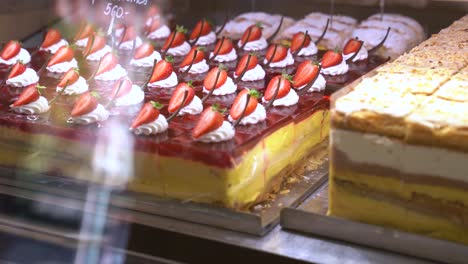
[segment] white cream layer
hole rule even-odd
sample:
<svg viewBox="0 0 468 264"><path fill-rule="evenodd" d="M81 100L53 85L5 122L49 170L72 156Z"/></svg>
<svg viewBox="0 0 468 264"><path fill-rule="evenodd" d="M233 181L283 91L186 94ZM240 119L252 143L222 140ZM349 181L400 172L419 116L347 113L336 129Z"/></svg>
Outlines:
<svg viewBox="0 0 468 264"><path fill-rule="evenodd" d="M47 67L47 70L51 72L58 73L64 73L71 69L72 68L78 68L78 64L75 58L74 58L70 61L60 63L50 66Z"/></svg>
<svg viewBox="0 0 468 264"><path fill-rule="evenodd" d="M98 61L108 53L112 51L112 49L109 45L105 45L103 48L87 56L86 59L92 61Z"/></svg>
<svg viewBox="0 0 468 264"><path fill-rule="evenodd" d="M195 44L196 45L208 45L213 44L216 40L216 35L212 30L209 34L200 37ZM196 39L194 39L190 41L194 41Z"/></svg>
<svg viewBox="0 0 468 264"><path fill-rule="evenodd" d="M232 78L228 77L227 77L226 81L223 85L218 88L217 88L214 90L212 95L225 95L235 93L237 89L237 85L233 82ZM204 87L203 88L203 92L205 93L209 93L210 91Z"/></svg>
<svg viewBox="0 0 468 264"><path fill-rule="evenodd" d="M393 169L409 174L421 175L425 175L450 179L464 182L468 182L466 164L468 157L468 153L460 152L432 146L422 146L407 144L387 137L374 134L369 134L339 129L331 129L331 145L341 152L344 153L349 160L357 164L363 164L376 165Z"/></svg>
<svg viewBox="0 0 468 264"><path fill-rule="evenodd" d="M207 72L209 70L209 66L204 58L203 60L197 63L193 64L188 73L190 73L194 74ZM190 65L187 65L187 66L180 68L179 71L182 72L186 71Z"/></svg>
<svg viewBox="0 0 468 264"><path fill-rule="evenodd" d="M77 40L75 43L76 46L81 47L86 47L88 43L89 38L87 37L85 37L85 38Z"/></svg>
<svg viewBox="0 0 468 264"><path fill-rule="evenodd" d="M0 64L13 65L19 60L23 62L25 64L29 63L31 61L31 57L29 53L26 49L22 48L21 48L19 53L14 57L8 60L4 60L4 59L0 57Z"/></svg>
<svg viewBox="0 0 468 264"><path fill-rule="evenodd" d="M168 88L176 86L178 83L178 78L174 71L172 72L170 76L167 78L163 80L158 81L151 83L148 84L149 87L157 87Z"/></svg>
<svg viewBox="0 0 468 264"><path fill-rule="evenodd" d="M343 59L340 64L326 68L322 68L321 73L329 75L339 75L347 73L349 69L349 67L345 60Z"/></svg>
<svg viewBox="0 0 468 264"><path fill-rule="evenodd" d="M363 45L360 50L359 50L357 55L353 58L352 62L354 62L367 59L368 57L368 52L367 50ZM347 54L343 54L343 58L345 61L352 57L355 53L354 51L353 53Z"/></svg>
<svg viewBox="0 0 468 264"><path fill-rule="evenodd" d="M203 105L201 99L197 96L195 95L191 102L186 106L182 108L178 114L178 116L182 116L186 114L192 115L196 115L202 112L203 110Z"/></svg>
<svg viewBox="0 0 468 264"><path fill-rule="evenodd" d="M53 54L55 54L61 47L66 46L69 44L66 40L62 39L60 41L48 47L44 48L40 48L40 50L47 51Z"/></svg>
<svg viewBox="0 0 468 264"><path fill-rule="evenodd" d="M24 87L38 82L39 81L39 77L36 72L36 71L30 68L27 68L23 73L19 75L9 79L6 82L7 85L15 87Z"/></svg>
<svg viewBox="0 0 468 264"><path fill-rule="evenodd" d="M264 106L260 104L257 104L257 106L255 110L250 115L246 116L241 120L239 124L242 125L251 125L256 124L265 120L266 118L266 111ZM235 121L229 114L229 116L228 118L230 122L235 122Z"/></svg>
<svg viewBox="0 0 468 264"><path fill-rule="evenodd" d="M160 39L167 38L170 34L170 30L168 26L164 25L162 25L162 26L150 33L147 37L150 39Z"/></svg>
<svg viewBox="0 0 468 264"><path fill-rule="evenodd" d="M289 93L285 96L281 98L277 99L273 102L273 106L291 106L297 104L299 100L299 96L297 94L294 90L295 89L290 89ZM263 96L262 102L267 103L268 101L267 102Z"/></svg>
<svg viewBox="0 0 468 264"><path fill-rule="evenodd" d="M233 61L237 59L237 54L234 48L229 52L229 53L221 55L219 53L214 59L214 61L221 62L228 62ZM214 54L214 52L211 52L210 54L210 58L213 58Z"/></svg>
<svg viewBox="0 0 468 264"><path fill-rule="evenodd" d="M135 85L132 85L132 87L130 91L126 94L120 97L115 100L115 105L118 106L126 106L135 105L141 103L144 99L144 93L139 86Z"/></svg>
<svg viewBox="0 0 468 264"><path fill-rule="evenodd" d="M91 110L91 112L81 116L69 118L67 122L80 125L86 125L107 120L109 117L109 112L105 109L103 105L99 104L98 105L92 112Z"/></svg>
<svg viewBox="0 0 468 264"><path fill-rule="evenodd" d="M265 74L266 74L263 68L258 64L257 64L253 69L246 71L241 80L244 81L255 81L262 80L265 78ZM234 72L234 77L236 78L238 77Z"/></svg>
<svg viewBox="0 0 468 264"><path fill-rule="evenodd" d="M174 56L184 56L190 52L191 47L188 42L185 41L184 43L179 46L170 48L168 49L167 54Z"/></svg>
<svg viewBox="0 0 468 264"><path fill-rule="evenodd" d="M83 77L80 76L76 82L66 87L64 92L63 90L63 94L66 95L76 95L81 94L87 91L88 91L88 85L86 81ZM58 87L57 85L56 91L58 92L62 91L63 87Z"/></svg>
<svg viewBox="0 0 468 264"><path fill-rule="evenodd" d="M134 134L139 135L143 135L147 136L156 134L161 133L167 130L168 126L168 123L165 117L161 114L160 114L157 119L149 123L139 126L134 129L130 129Z"/></svg>
<svg viewBox="0 0 468 264"><path fill-rule="evenodd" d="M308 46L304 47L298 52L297 56L309 56L317 54L318 50L314 42L311 41Z"/></svg>
<svg viewBox="0 0 468 264"><path fill-rule="evenodd" d="M319 75L313 84L309 89L308 92L319 92L324 90L326 86L326 81L322 74L319 73ZM297 89L299 90L303 88L309 84L306 84L302 86Z"/></svg>
<svg viewBox="0 0 468 264"><path fill-rule="evenodd" d="M123 77L127 76L127 71L119 64L113 69L96 76L95 78L96 80L107 81L117 80Z"/></svg>
<svg viewBox="0 0 468 264"><path fill-rule="evenodd" d="M120 44L118 47L121 50L132 50L133 48L133 40L128 40L130 41L126 41ZM136 37L135 44L135 49L137 49L142 43L142 41L140 37Z"/></svg>
<svg viewBox="0 0 468 264"><path fill-rule="evenodd" d="M154 51L151 55L140 59L131 59L130 63L132 66L141 67L152 67L156 58L157 61L161 60L161 56L159 52L158 51Z"/></svg>
<svg viewBox="0 0 468 264"><path fill-rule="evenodd" d="M283 68L290 65L294 64L294 59L288 48L287 55L283 60L282 60L275 62L271 62L268 66L268 67L277 68ZM264 64L268 63L268 60L266 59L264 59Z"/></svg>

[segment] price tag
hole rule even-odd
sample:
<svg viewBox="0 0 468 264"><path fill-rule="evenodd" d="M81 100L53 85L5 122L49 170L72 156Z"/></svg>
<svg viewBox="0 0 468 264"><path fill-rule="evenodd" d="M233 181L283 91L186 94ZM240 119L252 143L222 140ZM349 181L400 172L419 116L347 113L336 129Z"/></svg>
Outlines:
<svg viewBox="0 0 468 264"><path fill-rule="evenodd" d="M99 2L105 2L103 13L106 16L110 16L114 18L120 19L124 17L124 16L128 14L128 12L125 7L128 7L129 5L140 6L147 6L151 0L106 0L102 1L96 0L91 0L91 4L94 6L102 6L100 5L95 5Z"/></svg>

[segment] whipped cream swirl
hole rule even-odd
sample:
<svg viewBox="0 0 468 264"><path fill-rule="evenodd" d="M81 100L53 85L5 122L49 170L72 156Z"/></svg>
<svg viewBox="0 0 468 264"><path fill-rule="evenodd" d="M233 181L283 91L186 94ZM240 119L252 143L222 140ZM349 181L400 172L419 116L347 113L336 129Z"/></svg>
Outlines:
<svg viewBox="0 0 468 264"><path fill-rule="evenodd" d="M208 45L212 44L217 40L216 35L212 30L210 33L204 36L200 36L195 45ZM192 41L196 39L191 40Z"/></svg>
<svg viewBox="0 0 468 264"><path fill-rule="evenodd" d="M258 64L254 67L254 68L247 71L246 72L243 76L241 80L244 81L255 81L262 80L265 78L265 74L266 74L263 68ZM234 77L236 78L238 77L234 72Z"/></svg>
<svg viewBox="0 0 468 264"><path fill-rule="evenodd" d="M298 52L297 56L309 56L317 54L318 50L314 42L311 41L308 46L304 47Z"/></svg>
<svg viewBox="0 0 468 264"><path fill-rule="evenodd" d="M284 97L276 99L273 103L273 106L291 106L297 104L299 100L299 96L297 94L294 90L295 89L291 89L288 94ZM265 103L269 102L265 100L266 99L264 98L261 100Z"/></svg>
<svg viewBox="0 0 468 264"><path fill-rule="evenodd" d="M89 38L87 37L85 37L85 38L77 40L75 43L76 46L81 47L86 47L88 43Z"/></svg>
<svg viewBox="0 0 468 264"><path fill-rule="evenodd" d="M170 30L168 26L166 25L162 25L162 26L150 33L147 37L150 39L160 39L167 38L170 34Z"/></svg>
<svg viewBox="0 0 468 264"><path fill-rule="evenodd" d="M255 110L250 115L246 116L241 120L239 124L242 125L256 124L265 120L266 118L266 111L264 106L260 104L257 104L257 106ZM230 115L228 118L230 122L235 122L235 121Z"/></svg>
<svg viewBox="0 0 468 264"><path fill-rule="evenodd" d="M191 48L191 47L188 42L185 41L184 43L179 46L170 48L168 49L167 54L174 56L183 56L189 53Z"/></svg>
<svg viewBox="0 0 468 264"><path fill-rule="evenodd" d="M130 91L126 94L120 97L115 100L115 105L118 106L125 106L134 105L140 103L144 100L144 93L139 86L135 85L132 85L132 87Z"/></svg>
<svg viewBox="0 0 468 264"><path fill-rule="evenodd" d="M260 38L260 39L252 41L246 43L243 49L246 51L256 51L265 49L268 45L268 44L265 38L263 37ZM238 46L241 47L242 47L243 44L241 40L238 42Z"/></svg>
<svg viewBox="0 0 468 264"><path fill-rule="evenodd" d="M23 73L19 75L9 79L6 82L7 85L15 87L24 87L38 82L39 81L39 77L36 72L36 71L30 68L27 68Z"/></svg>
<svg viewBox="0 0 468 264"><path fill-rule="evenodd" d="M234 48L229 52L229 53L221 55L222 54L218 54L214 59L214 61L221 62L228 62L233 61L237 59L237 54ZM210 54L210 58L213 58L214 54L214 52L211 52Z"/></svg>
<svg viewBox="0 0 468 264"><path fill-rule="evenodd" d="M119 64L111 70L103 73L95 77L96 80L107 81L117 80L123 77L127 76L127 71Z"/></svg>
<svg viewBox="0 0 468 264"><path fill-rule="evenodd" d="M194 74L207 72L209 70L209 66L204 58L203 60L197 63L193 64L188 73L190 73ZM187 66L180 68L179 71L183 72L187 70L187 68L191 65L187 65Z"/></svg>
<svg viewBox="0 0 468 264"><path fill-rule="evenodd" d="M69 44L66 40L62 39L60 41L48 47L44 48L40 48L40 50L44 50L49 52L53 54L55 54L58 50L59 49L63 46L67 46Z"/></svg>
<svg viewBox="0 0 468 264"><path fill-rule="evenodd" d="M74 68L78 68L78 64L76 59L74 58L70 61L63 62L50 66L48 66L47 69L48 71L56 73L64 73L68 71L69 69Z"/></svg>
<svg viewBox="0 0 468 264"><path fill-rule="evenodd" d="M86 125L107 120L109 117L109 112L105 109L103 105L99 104L98 105L92 112L91 110L91 112L81 116L75 117L70 117L68 121L70 123L81 125Z"/></svg>
<svg viewBox="0 0 468 264"><path fill-rule="evenodd" d="M134 129L130 128L130 131L137 135L145 135L145 136L157 134L166 131L168 127L168 123L166 119L163 115L160 114L157 119L149 123L145 124L142 125L135 128Z"/></svg>
<svg viewBox="0 0 468 264"><path fill-rule="evenodd" d="M87 60L94 61L98 61L108 53L112 51L112 49L109 45L105 45L103 48L93 53L88 55L86 58Z"/></svg>
<svg viewBox="0 0 468 264"><path fill-rule="evenodd" d="M168 78L148 84L149 87L157 87L168 88L176 86L178 83L178 79L176 74L174 73L176 72L172 72L170 76Z"/></svg>
<svg viewBox="0 0 468 264"><path fill-rule="evenodd" d="M40 96L37 100L28 104L23 105L19 106L11 106L12 110L16 113L30 115L32 115L44 113L48 111L50 107L46 98L42 96Z"/></svg>
<svg viewBox="0 0 468 264"><path fill-rule="evenodd" d="M322 68L321 72L324 74L331 75L339 75L347 73L349 69L349 67L345 60L343 59L340 64L326 68Z"/></svg>
<svg viewBox="0 0 468 264"><path fill-rule="evenodd" d="M195 95L192 101L186 106L182 108L178 114L178 116L182 116L187 114L192 115L196 115L202 112L203 110L203 105L201 99L197 96Z"/></svg>
<svg viewBox="0 0 468 264"><path fill-rule="evenodd" d="M237 85L233 82L232 78L228 77L227 76L226 82L221 86L213 91L213 95L225 95L235 93L237 89ZM203 88L203 92L205 93L209 93L210 91L204 87Z"/></svg>
<svg viewBox="0 0 468 264"><path fill-rule="evenodd" d="M319 73L319 75L313 84L309 89L308 92L319 92L324 90L326 86L326 81L322 74ZM300 90L309 84L306 84L302 86L296 89Z"/></svg>
<svg viewBox="0 0 468 264"><path fill-rule="evenodd" d="M132 50L133 46L133 40L127 40L129 41L122 42L118 47L119 49L124 50ZM135 49L139 47L142 43L142 41L140 37L136 37L135 44Z"/></svg>
<svg viewBox="0 0 468 264"><path fill-rule="evenodd" d="M352 59L352 62L354 62L367 59L368 57L368 53L367 49L363 45L360 50L359 50L357 55ZM351 53L346 55L344 54L343 53L343 58L345 61L347 60L355 54L356 53Z"/></svg>
<svg viewBox="0 0 468 264"><path fill-rule="evenodd" d="M289 49L288 49L286 57L284 59L277 62L271 62L268 66L268 67L277 68L281 68L294 64L294 59ZM264 59L264 64L265 64L269 61L266 59Z"/></svg>
<svg viewBox="0 0 468 264"><path fill-rule="evenodd" d="M22 48L21 48L19 53L14 57L8 60L4 60L4 59L0 57L0 64L13 65L19 60L20 60L25 64L29 63L31 61L31 57L29 53L26 49Z"/></svg>
<svg viewBox="0 0 468 264"><path fill-rule="evenodd" d="M158 51L154 51L151 55L140 59L131 59L130 64L137 67L152 67L155 59L158 61L161 60L161 56L159 52Z"/></svg>
<svg viewBox="0 0 468 264"><path fill-rule="evenodd" d="M224 120L222 126L217 129L199 137L197 140L198 141L206 143L220 142L229 140L233 138L235 134L235 131L233 127L229 122L225 121Z"/></svg>
<svg viewBox="0 0 468 264"><path fill-rule="evenodd" d="M76 82L72 84L67 86L63 92L64 95L78 95L88 91L88 85L86 81L83 77L80 76ZM57 85L56 90L57 92L61 92L63 89L63 87L58 87Z"/></svg>

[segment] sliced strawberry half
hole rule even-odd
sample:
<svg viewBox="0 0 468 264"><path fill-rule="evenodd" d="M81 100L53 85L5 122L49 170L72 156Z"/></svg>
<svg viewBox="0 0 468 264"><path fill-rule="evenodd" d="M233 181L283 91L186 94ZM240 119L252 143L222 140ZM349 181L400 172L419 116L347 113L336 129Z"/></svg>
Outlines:
<svg viewBox="0 0 468 264"><path fill-rule="evenodd" d="M39 89L45 89L45 87L37 85L38 84L32 84L23 90L19 97L13 104L14 107L16 107L28 104L33 102L39 99L40 95L41 95Z"/></svg>
<svg viewBox="0 0 468 264"><path fill-rule="evenodd" d="M196 50L196 56L194 61L193 64L200 62L205 58L204 48L195 46L191 48L190 52L186 55L184 59L180 65L180 68L190 65L193 59Z"/></svg>
<svg viewBox="0 0 468 264"><path fill-rule="evenodd" d="M224 121L224 117L223 114L224 110L219 108L220 107L216 104L207 108L202 112L201 116L192 132L192 136L196 139L200 138L200 137L221 127Z"/></svg>
<svg viewBox="0 0 468 264"><path fill-rule="evenodd" d="M22 61L19 60L12 68L9 73L7 77L7 79L9 79L13 78L22 74L26 71L27 68Z"/></svg>
<svg viewBox="0 0 468 264"><path fill-rule="evenodd" d="M57 86L59 87L63 87L66 85L70 86L71 85L77 82L80 76L79 74L79 70L76 68L72 68L68 70L64 75ZM67 83L68 81L68 85Z"/></svg>
<svg viewBox="0 0 468 264"><path fill-rule="evenodd" d="M230 116L235 120L239 119L241 117L242 113L244 110L246 107L245 114L244 116L247 116L254 112L258 104L258 98L260 97L260 93L256 90L244 89L238 94L233 103L230 110ZM247 95L250 95L250 98L246 108Z"/></svg>
<svg viewBox="0 0 468 264"><path fill-rule="evenodd" d="M121 38L120 43L121 43L134 40L137 36L137 34L136 30L134 26L127 26L125 30L124 28L124 33L122 37Z"/></svg>
<svg viewBox="0 0 468 264"><path fill-rule="evenodd" d="M243 34L242 38L241 39L242 44L260 39L262 36L262 29L261 24L257 23L257 24L249 26Z"/></svg>
<svg viewBox="0 0 468 264"><path fill-rule="evenodd" d="M319 65L316 63L309 60L305 60L298 66L292 82L294 88L298 88L305 85L310 83L319 73Z"/></svg>
<svg viewBox="0 0 468 264"><path fill-rule="evenodd" d="M278 86L278 82L280 82L279 87L278 93L275 99L279 99L284 97L290 92L291 86L291 76L287 75L288 74L284 74L282 75L278 75L272 78L270 82L268 83L266 91L264 97L266 101L269 101L273 99L276 90Z"/></svg>
<svg viewBox="0 0 468 264"><path fill-rule="evenodd" d="M87 56L96 52L104 48L106 44L106 38L102 34L96 33L93 36L92 34L92 38L88 40L87 44L83 51L83 55Z"/></svg>
<svg viewBox="0 0 468 264"><path fill-rule="evenodd" d="M170 48L177 47L181 45L185 42L185 35L187 31L183 26L177 26L176 29L176 31L172 32L168 38L166 40L162 48L162 50L166 50ZM171 40L174 39L172 42L172 44L171 45Z"/></svg>
<svg viewBox="0 0 468 264"><path fill-rule="evenodd" d="M47 48L59 42L62 38L60 31L59 31L55 29L49 29L46 34L44 39L41 45L41 48Z"/></svg>
<svg viewBox="0 0 468 264"><path fill-rule="evenodd" d="M162 24L160 19L155 17L151 17L153 18L148 18L150 19L150 23L146 25L144 29L147 34L148 34L160 28Z"/></svg>
<svg viewBox="0 0 468 264"><path fill-rule="evenodd" d="M9 41L4 47L0 53L0 57L5 60L9 60L9 59L13 58L18 55L21 49L21 44L17 41L12 41Z"/></svg>
<svg viewBox="0 0 468 264"><path fill-rule="evenodd" d="M75 41L91 37L94 33L94 27L92 24L88 23L84 23L80 28L74 38Z"/></svg>
<svg viewBox="0 0 468 264"><path fill-rule="evenodd" d="M134 57L133 55L133 59L137 60L140 59L151 56L152 53L153 55L154 49L154 48L152 44L148 42L145 42L137 48Z"/></svg>
<svg viewBox="0 0 468 264"><path fill-rule="evenodd" d="M74 50L69 46L63 46L59 48L59 49L51 58L47 65L49 67L57 64L60 63L72 61L72 60L74 57Z"/></svg>
<svg viewBox="0 0 468 264"><path fill-rule="evenodd" d="M191 33L189 40L194 40L199 36L205 36L209 34L212 30L212 26L211 25L206 19L201 19L203 20L198 21L195 27Z"/></svg>
<svg viewBox="0 0 468 264"><path fill-rule="evenodd" d="M291 46L290 48L293 53L299 50L303 47L307 47L310 43L311 41L311 37L303 32L297 32L297 33L293 35L293 37L291 41Z"/></svg>
<svg viewBox="0 0 468 264"><path fill-rule="evenodd" d="M171 75L173 71L173 67L172 62L173 64L173 58L170 56L166 56L165 60L160 60L155 66L152 73L149 83L153 83L162 80L166 79Z"/></svg>
<svg viewBox="0 0 468 264"><path fill-rule="evenodd" d="M117 66L119 62L117 57L116 56L113 52L108 52L101 60L101 61L95 75L97 76L105 72L107 72L113 69Z"/></svg>
<svg viewBox="0 0 468 264"><path fill-rule="evenodd" d="M215 54L217 52L218 55L223 55L227 54L231 52L233 48L233 45L232 40L226 37L225 36L223 41L223 39L218 40L218 41L215 46L214 50Z"/></svg>
<svg viewBox="0 0 468 264"><path fill-rule="evenodd" d="M82 116L91 112L97 107L99 102L98 101L99 96L96 92L92 91L94 92L87 92L81 95L75 104L71 112L71 116L74 117Z"/></svg>
<svg viewBox="0 0 468 264"><path fill-rule="evenodd" d="M226 71L224 67L218 67L220 66L216 67L215 67L209 71L203 82L204 86L207 90L211 90L213 87L217 89L223 85L226 81L228 76ZM216 78L218 74L218 70L220 72L219 77L217 83ZM216 85L215 87L215 81Z"/></svg>
<svg viewBox="0 0 468 264"><path fill-rule="evenodd" d="M111 98L119 98L126 95L131 91L133 84L131 80L125 77L124 77L115 83L111 92Z"/></svg>
<svg viewBox="0 0 468 264"><path fill-rule="evenodd" d="M129 127L133 129L134 129L144 124L150 123L154 121L158 118L160 114L160 110L163 106L163 105L157 102L151 101L146 103L145 103L141 110L132 123L133 124Z"/></svg>
<svg viewBox="0 0 468 264"><path fill-rule="evenodd" d="M185 92L187 91L187 97L182 107L189 105L192 101L195 95L195 91L191 83L191 82L187 83L180 83L176 88L173 93L169 102L168 109L168 113L173 113L177 111L181 107L183 100Z"/></svg>
<svg viewBox="0 0 468 264"><path fill-rule="evenodd" d="M267 61L276 62L280 61L286 58L288 50L288 48L282 45L276 44L272 45L267 49L267 50L265 58ZM276 46L276 50L275 52L275 48Z"/></svg>
<svg viewBox="0 0 468 264"><path fill-rule="evenodd" d="M323 68L326 68L338 65L342 62L343 58L341 52L340 52L337 50L329 50L323 55L322 60L322 62L321 63Z"/></svg>
<svg viewBox="0 0 468 264"><path fill-rule="evenodd" d="M348 40L343 50L343 54L347 55L349 54L358 52L361 48L363 44L363 42L362 41L355 38L353 38Z"/></svg>
<svg viewBox="0 0 468 264"><path fill-rule="evenodd" d="M247 70L251 70L251 69L255 68L258 63L258 59L256 55L255 54L245 54L240 60L236 68L236 70L235 72L236 76L240 76L243 71L247 65ZM248 66L247 63L249 55L251 56Z"/></svg>

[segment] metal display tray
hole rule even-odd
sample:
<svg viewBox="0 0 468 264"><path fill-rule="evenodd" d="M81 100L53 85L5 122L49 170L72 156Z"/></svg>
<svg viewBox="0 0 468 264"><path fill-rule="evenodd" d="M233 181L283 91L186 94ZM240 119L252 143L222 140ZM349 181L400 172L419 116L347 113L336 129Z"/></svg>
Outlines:
<svg viewBox="0 0 468 264"><path fill-rule="evenodd" d="M326 215L328 207L328 182L318 190L299 206L296 208L289 207L282 210L280 223L283 228L358 244L408 255L445 263L467 263L468 259L468 247L461 244L451 242L432 238L425 236L400 231L393 229L352 221L340 218L332 217Z"/></svg>

